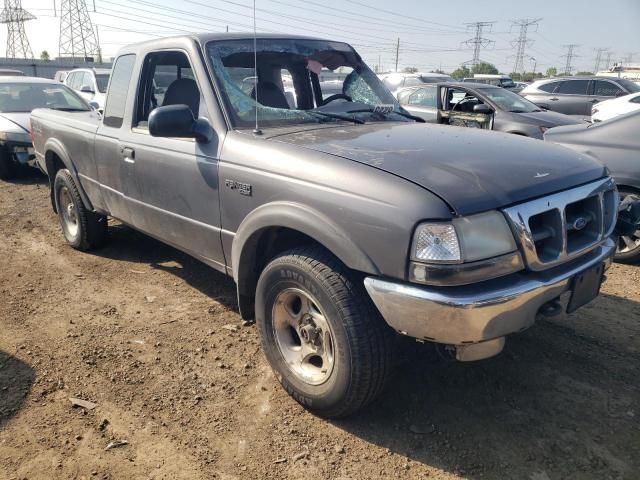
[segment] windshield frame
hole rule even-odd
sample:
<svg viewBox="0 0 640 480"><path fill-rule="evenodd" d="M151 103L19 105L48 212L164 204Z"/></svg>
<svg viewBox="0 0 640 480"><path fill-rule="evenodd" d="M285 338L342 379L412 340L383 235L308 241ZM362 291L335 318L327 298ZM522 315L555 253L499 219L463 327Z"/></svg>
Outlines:
<svg viewBox="0 0 640 480"><path fill-rule="evenodd" d="M236 38L210 40L203 44L203 55L215 93L227 124L230 129L244 130L255 128L255 121L251 120L244 120L239 117L238 112L231 103L231 98L224 85L223 80L216 72L215 61L221 61L223 57L211 50L217 47L223 48L226 44L239 44L238 48L242 48L241 42L252 46L254 40L250 38ZM389 90L363 60L356 50L346 42L300 37L288 37L258 37L257 42L296 42L311 43L316 42L330 46L341 46L335 50L346 52L353 55L355 59L354 67L360 68L358 75L366 74L380 91L375 93L384 95L393 109L389 115L398 118L393 120L389 119L381 120L378 114L368 113L361 113L357 115L368 115L367 122L394 121L409 121L401 115L395 115L396 112L406 113ZM306 110L302 109L291 109L292 112L300 112L300 118L264 119L259 117L259 128L280 128L310 126L327 126L327 121L321 121L315 110L320 113L325 111L320 109L323 105L318 105L314 108ZM350 121L335 118L331 120L343 124ZM361 108L362 103L354 102L354 108ZM364 123L357 118L352 124ZM303 117L308 113L308 119ZM373 108L375 104L368 104ZM273 108L262 106L266 109ZM255 113L255 108L250 110ZM331 113L331 109L325 112ZM260 44L258 50L260 53Z"/></svg>

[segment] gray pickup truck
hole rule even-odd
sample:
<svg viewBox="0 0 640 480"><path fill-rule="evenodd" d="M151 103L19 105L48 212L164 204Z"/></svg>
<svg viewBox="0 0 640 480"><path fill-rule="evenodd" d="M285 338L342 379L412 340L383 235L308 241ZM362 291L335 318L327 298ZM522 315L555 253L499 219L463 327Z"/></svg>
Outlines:
<svg viewBox="0 0 640 480"><path fill-rule="evenodd" d="M353 48L341 42L279 35L257 37L205 34L164 39L123 48L115 62L102 118L97 112L33 111L31 122L37 161L50 178L52 202L67 241L81 251L102 245L110 216L182 250L235 279L241 317L256 320L265 355L283 386L300 403L323 417L340 417L353 413L376 397L390 375L394 332L441 345L441 349L461 361L485 359L502 351L506 336L529 328L538 316L574 310L596 297L617 245L613 237L618 201L616 186L601 163L567 149L516 136L447 126L425 125L405 112ZM323 95L321 78L339 72L342 92ZM282 88L285 81L295 90L295 109Z"/></svg>

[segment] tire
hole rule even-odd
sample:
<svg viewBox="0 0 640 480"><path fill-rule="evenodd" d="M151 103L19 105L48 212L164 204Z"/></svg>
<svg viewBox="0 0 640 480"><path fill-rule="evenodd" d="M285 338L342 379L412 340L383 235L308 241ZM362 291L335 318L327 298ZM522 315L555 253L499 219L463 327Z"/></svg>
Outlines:
<svg viewBox="0 0 640 480"><path fill-rule="evenodd" d="M107 217L86 209L73 178L67 169L61 169L56 174L54 181L54 198L59 218L66 241L74 248L83 251L87 251L102 246L106 240L108 224Z"/></svg>
<svg viewBox="0 0 640 480"><path fill-rule="evenodd" d="M618 246L614 260L620 263L630 263L632 264L640 262L640 229L632 237L619 237ZM640 193L630 190L620 189L619 192L621 201L628 197L630 197L636 200L640 200Z"/></svg>
<svg viewBox="0 0 640 480"><path fill-rule="evenodd" d="M387 382L392 365L392 330L386 325L366 292L361 278L324 249L316 245L289 250L279 255L264 268L258 281L256 295L256 323L266 357L283 387L301 405L318 415L327 418L346 417L358 411L377 397ZM312 352L305 362L305 353ZM296 353L297 344L301 352Z"/></svg>
<svg viewBox="0 0 640 480"><path fill-rule="evenodd" d="M2 145L4 146L0 146L0 180L9 180L14 178L16 174L16 166L12 161L6 146Z"/></svg>

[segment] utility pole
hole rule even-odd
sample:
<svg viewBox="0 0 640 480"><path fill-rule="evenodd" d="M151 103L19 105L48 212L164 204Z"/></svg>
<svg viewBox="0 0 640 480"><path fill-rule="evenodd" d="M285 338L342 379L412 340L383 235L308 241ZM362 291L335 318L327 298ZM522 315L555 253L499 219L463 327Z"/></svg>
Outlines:
<svg viewBox="0 0 640 480"><path fill-rule="evenodd" d="M34 58L24 27L24 22L35 19L36 17L21 7L21 0L4 0L4 8L0 14L0 23L6 24L8 31L6 53L7 58Z"/></svg>
<svg viewBox="0 0 640 480"><path fill-rule="evenodd" d="M472 68L476 66L481 62L480 55L481 48L486 48L495 43L496 42L483 37L483 33L487 28L489 33L490 32L494 23L497 23L493 21L491 22L480 22L466 23L468 29L474 29L475 33L474 37L463 42L466 45L473 48L473 56L472 60L463 63L463 65L470 64Z"/></svg>
<svg viewBox="0 0 640 480"><path fill-rule="evenodd" d="M512 21L512 28L515 26L519 27L519 36L517 40L511 42L511 45L516 48L515 61L514 63L513 72L524 74L525 72L524 62L525 54L525 48L532 45L532 41L527 39L527 34L530 28L535 27L537 31L538 24L543 18L538 18L536 19L521 19Z"/></svg>
<svg viewBox="0 0 640 480"><path fill-rule="evenodd" d="M530 60L534 62L533 69L533 77L535 80L536 74L537 62L536 58L532 57L530 57Z"/></svg>
<svg viewBox="0 0 640 480"><path fill-rule="evenodd" d="M86 3L86 0L61 0L60 19L59 57L68 56L74 58L79 57L83 58L85 62L95 55L100 57L100 51L99 42L91 21Z"/></svg>
<svg viewBox="0 0 640 480"><path fill-rule="evenodd" d="M395 72L399 71L398 70L399 54L400 43L400 39L398 36L396 48L395 63Z"/></svg>
<svg viewBox="0 0 640 480"><path fill-rule="evenodd" d="M572 62L574 58L579 57L574 51L580 46L577 44L569 44L567 45L563 45L563 48L567 48L567 53L562 57L566 59L564 74L567 75L571 75L572 69Z"/></svg>
<svg viewBox="0 0 640 480"><path fill-rule="evenodd" d="M600 68L602 61L602 54L608 51L608 48L600 48L596 49L596 56L594 68L593 72L596 73L600 70Z"/></svg>

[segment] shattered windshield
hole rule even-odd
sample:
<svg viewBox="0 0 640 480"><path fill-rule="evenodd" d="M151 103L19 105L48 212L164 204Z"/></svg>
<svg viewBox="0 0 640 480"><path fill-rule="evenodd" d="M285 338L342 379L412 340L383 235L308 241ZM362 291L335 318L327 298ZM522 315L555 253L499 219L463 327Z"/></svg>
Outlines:
<svg viewBox="0 0 640 480"><path fill-rule="evenodd" d="M235 128L254 128L257 109L259 127L282 126L308 123L349 122L357 124L385 121L410 121L393 96L350 46L344 43L319 40L269 38L257 40L256 63L258 69L254 69L254 39L212 41L207 46L207 53L225 104Z"/></svg>

